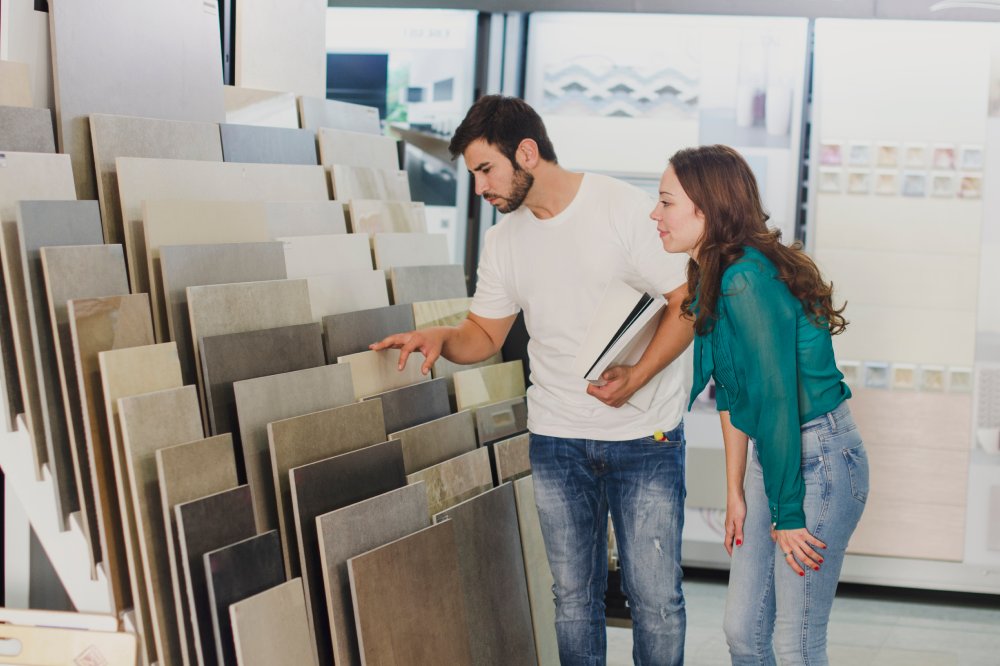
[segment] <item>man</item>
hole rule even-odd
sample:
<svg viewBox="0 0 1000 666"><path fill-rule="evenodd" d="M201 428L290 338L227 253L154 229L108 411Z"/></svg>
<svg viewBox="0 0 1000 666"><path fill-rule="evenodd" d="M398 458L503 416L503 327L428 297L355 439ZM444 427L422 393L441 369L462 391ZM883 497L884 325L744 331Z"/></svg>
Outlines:
<svg viewBox="0 0 1000 666"><path fill-rule="evenodd" d="M390 336L371 349L399 348L401 369L412 351L423 352L425 375L440 355L458 363L478 363L499 351L520 309L525 313L532 384L528 392L530 455L538 511L553 577L560 658L562 665L597 665L606 663L605 597L607 582L607 515L611 512L633 621L635 662L645 666L683 663L685 616L681 584L680 554L684 494L684 441L682 413L690 382L687 364L674 362L693 340L692 324L681 317L680 306L686 294L685 256L665 254L649 215L654 202L636 188L605 176L571 172L560 167L540 116L521 99L487 95L473 104L448 147L453 156L462 155L475 181L475 191L506 216L488 232L479 265L477 287L468 318L456 327L439 327ZM651 344L636 366L610 368L602 377L607 383L598 388L571 372L574 358L610 280L621 279L649 293L663 293L669 303ZM626 403L630 396L662 372L653 404L645 413Z"/></svg>

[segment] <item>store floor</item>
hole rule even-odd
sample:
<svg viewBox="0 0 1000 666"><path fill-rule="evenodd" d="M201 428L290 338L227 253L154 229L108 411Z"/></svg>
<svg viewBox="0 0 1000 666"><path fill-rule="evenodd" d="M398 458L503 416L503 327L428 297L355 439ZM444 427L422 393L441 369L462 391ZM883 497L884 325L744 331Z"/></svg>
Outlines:
<svg viewBox="0 0 1000 666"><path fill-rule="evenodd" d="M855 666L1000 666L1000 601L996 597L984 598L847 586L843 586L833 607L829 633L829 653L831 664ZM721 626L726 594L726 581L689 577L684 584L687 612L686 666L723 666L731 663ZM630 628L608 627L608 666L631 666L632 635Z"/></svg>

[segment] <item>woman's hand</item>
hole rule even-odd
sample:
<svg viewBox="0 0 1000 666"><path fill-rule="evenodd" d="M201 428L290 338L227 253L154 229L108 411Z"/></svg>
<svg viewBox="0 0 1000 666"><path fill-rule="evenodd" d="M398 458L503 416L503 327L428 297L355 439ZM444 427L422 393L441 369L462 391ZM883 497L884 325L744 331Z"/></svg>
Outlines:
<svg viewBox="0 0 1000 666"><path fill-rule="evenodd" d="M743 542L743 527L747 511L744 498L740 496L730 496L727 501L727 506L725 522L725 529L724 546L728 554L732 557L734 545L737 547L741 546Z"/></svg>
<svg viewBox="0 0 1000 666"><path fill-rule="evenodd" d="M772 534L781 552L785 554L785 562L801 576L805 575L801 564L817 571L824 560L817 549L825 549L826 545L807 531L804 527L790 530L773 530Z"/></svg>

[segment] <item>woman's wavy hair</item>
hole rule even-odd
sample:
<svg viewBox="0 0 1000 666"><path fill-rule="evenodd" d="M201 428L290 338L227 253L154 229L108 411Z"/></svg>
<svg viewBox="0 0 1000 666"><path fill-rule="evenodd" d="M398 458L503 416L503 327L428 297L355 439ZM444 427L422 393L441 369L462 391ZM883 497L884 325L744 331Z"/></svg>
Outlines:
<svg viewBox="0 0 1000 666"><path fill-rule="evenodd" d="M682 149L670 157L670 163L685 193L705 217L705 229L698 251L698 262L690 261L687 268L688 296L681 306L685 316L694 320L697 334L705 334L714 327L722 275L725 270L742 256L744 246L755 247L776 266L781 280L801 303L807 315L816 325L826 327L835 335L844 331L848 323L843 314L846 303L837 310L832 301L833 285L824 281L816 264L805 254L797 241L789 247L781 243L781 231L767 228L768 215L761 204L757 182L748 164L738 152L724 144Z"/></svg>

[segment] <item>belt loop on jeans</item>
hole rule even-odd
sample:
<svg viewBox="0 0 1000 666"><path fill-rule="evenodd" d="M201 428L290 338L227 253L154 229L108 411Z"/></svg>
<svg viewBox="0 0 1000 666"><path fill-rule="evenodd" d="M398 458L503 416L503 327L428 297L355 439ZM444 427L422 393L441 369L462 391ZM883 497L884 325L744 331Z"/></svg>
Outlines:
<svg viewBox="0 0 1000 666"><path fill-rule="evenodd" d="M826 413L826 417L830 430L835 433L837 430L837 424L835 416L833 411L831 411Z"/></svg>

